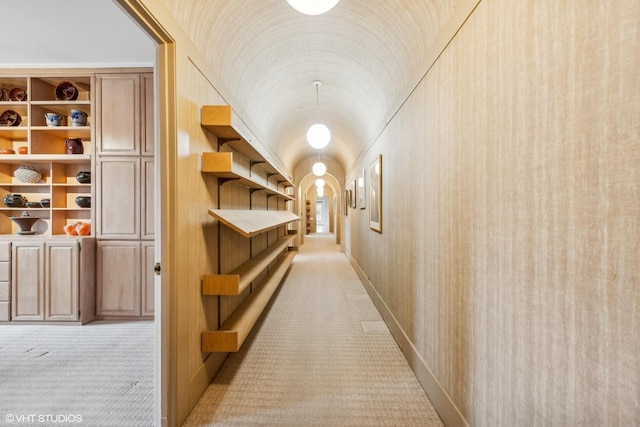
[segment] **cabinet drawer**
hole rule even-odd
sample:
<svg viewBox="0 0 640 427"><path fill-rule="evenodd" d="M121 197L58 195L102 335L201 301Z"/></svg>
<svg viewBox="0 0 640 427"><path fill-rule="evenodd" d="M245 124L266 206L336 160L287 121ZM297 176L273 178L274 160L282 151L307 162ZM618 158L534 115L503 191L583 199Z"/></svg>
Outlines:
<svg viewBox="0 0 640 427"><path fill-rule="evenodd" d="M10 281L10 279L11 263L7 261L0 261L0 282L9 281Z"/></svg>
<svg viewBox="0 0 640 427"><path fill-rule="evenodd" d="M0 242L0 261L6 262L10 261L11 249L11 244L10 242L6 242L2 241L4 242Z"/></svg>
<svg viewBox="0 0 640 427"><path fill-rule="evenodd" d="M10 319L10 306L9 302L0 302L0 321L9 321Z"/></svg>
<svg viewBox="0 0 640 427"><path fill-rule="evenodd" d="M0 302L6 302L10 301L9 295L10 283L8 282L0 282Z"/></svg>

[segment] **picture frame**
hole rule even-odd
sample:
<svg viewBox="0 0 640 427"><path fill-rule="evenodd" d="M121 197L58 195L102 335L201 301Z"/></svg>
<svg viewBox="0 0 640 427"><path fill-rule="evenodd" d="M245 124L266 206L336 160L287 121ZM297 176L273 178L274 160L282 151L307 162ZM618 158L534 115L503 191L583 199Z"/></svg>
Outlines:
<svg viewBox="0 0 640 427"><path fill-rule="evenodd" d="M349 189L345 189L344 192L344 205L343 203L344 209L344 215L348 217L348 213L350 206L351 208L351 190Z"/></svg>
<svg viewBox="0 0 640 427"><path fill-rule="evenodd" d="M382 233L382 156L380 153L376 158L369 166L368 170L369 192L369 225L372 230Z"/></svg>
<svg viewBox="0 0 640 427"><path fill-rule="evenodd" d="M354 180L351 185L352 192L351 207L351 208L355 209L356 207L356 198L358 193L357 182L358 181Z"/></svg>
<svg viewBox="0 0 640 427"><path fill-rule="evenodd" d="M365 198L366 188L365 184L366 182L366 172L363 168L358 177L357 182L357 194L356 192L357 198L356 207L362 209L366 209L366 196Z"/></svg>

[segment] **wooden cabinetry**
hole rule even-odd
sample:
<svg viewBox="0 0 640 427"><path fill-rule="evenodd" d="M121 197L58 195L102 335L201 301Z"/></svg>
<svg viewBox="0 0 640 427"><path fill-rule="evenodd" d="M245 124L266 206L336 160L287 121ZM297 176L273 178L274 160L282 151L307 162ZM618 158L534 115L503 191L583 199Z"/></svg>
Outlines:
<svg viewBox="0 0 640 427"><path fill-rule="evenodd" d="M154 171L154 124L153 73L130 73L126 74L98 74L96 81L99 102L97 106L97 151L96 170L98 181L110 185L99 185L96 191L96 235L99 239L97 255L97 315L103 317L124 317L153 316L154 262L154 196L155 192Z"/></svg>
<svg viewBox="0 0 640 427"><path fill-rule="evenodd" d="M155 262L154 249L154 242L150 241L143 242L100 240L97 245L97 316L135 317L142 316L154 316L154 281L153 266Z"/></svg>
<svg viewBox="0 0 640 427"><path fill-rule="evenodd" d="M91 238L77 238L40 239L27 238L12 242L11 265L11 321L75 321L86 322L94 319L94 278L95 240Z"/></svg>
<svg viewBox="0 0 640 427"><path fill-rule="evenodd" d="M0 72L0 89L2 96L0 103L0 114L11 110L21 115L21 123L16 126L0 126L0 149L12 150L16 153L26 150L25 154L0 154L0 200L8 194L20 194L32 202L39 202L43 199L51 199L48 207L12 208L0 203L0 234L13 234L19 230L9 217L21 215L26 209L30 215L43 219L34 225L34 229L47 236L64 235L63 225L74 222L92 222L92 208L81 208L75 202L75 196L92 196L92 184L80 184L75 178L79 171L92 171L93 135L93 92L94 77L86 74L69 73L58 76L35 74L23 77L6 76ZM42 174L42 179L33 183L24 183L15 178L14 173L21 166L31 166ZM81 138L84 150L82 154L68 154L64 143L67 138ZM71 119L72 109L87 113L87 125L74 125ZM74 99L58 99L60 87L72 85L76 92ZM61 121L59 126L48 126L44 115L50 113L60 114ZM10 100L10 94L14 93L14 99L16 90L24 92L24 100Z"/></svg>
<svg viewBox="0 0 640 427"><path fill-rule="evenodd" d="M11 246L10 242L0 242L0 322L9 321L11 317L11 308L10 304L11 292Z"/></svg>

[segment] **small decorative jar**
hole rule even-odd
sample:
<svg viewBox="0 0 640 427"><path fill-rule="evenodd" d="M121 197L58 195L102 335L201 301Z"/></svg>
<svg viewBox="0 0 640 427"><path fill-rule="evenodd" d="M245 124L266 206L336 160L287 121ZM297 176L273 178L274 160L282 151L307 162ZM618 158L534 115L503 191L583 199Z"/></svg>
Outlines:
<svg viewBox="0 0 640 427"><path fill-rule="evenodd" d="M83 154L84 150L83 148L82 139L80 138L69 138L65 140L65 145L67 154Z"/></svg>
<svg viewBox="0 0 640 427"><path fill-rule="evenodd" d="M7 194L3 199L4 204L8 207L12 208L17 207L24 207L27 201L25 197L20 194L16 194L10 193L12 194Z"/></svg>
<svg viewBox="0 0 640 427"><path fill-rule="evenodd" d="M76 176L76 180L80 183L91 183L91 172L89 171L80 171Z"/></svg>

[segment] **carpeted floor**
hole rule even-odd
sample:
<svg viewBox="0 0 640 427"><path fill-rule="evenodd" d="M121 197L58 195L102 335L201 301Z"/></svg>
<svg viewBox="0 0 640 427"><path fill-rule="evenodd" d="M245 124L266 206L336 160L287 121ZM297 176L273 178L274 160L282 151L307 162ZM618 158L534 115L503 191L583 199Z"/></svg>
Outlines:
<svg viewBox="0 0 640 427"><path fill-rule="evenodd" d="M442 426L441 421L407 363L397 345L345 256L334 242L335 236L317 234L306 237L289 273L263 319L238 353L231 354L186 421L185 426L254 426L259 425L316 426Z"/></svg>
<svg viewBox="0 0 640 427"><path fill-rule="evenodd" d="M77 425L109 427L114 426L153 426L153 369L154 325L152 321L133 322L96 322L81 326L45 325L0 325L0 426L57 426Z"/></svg>

